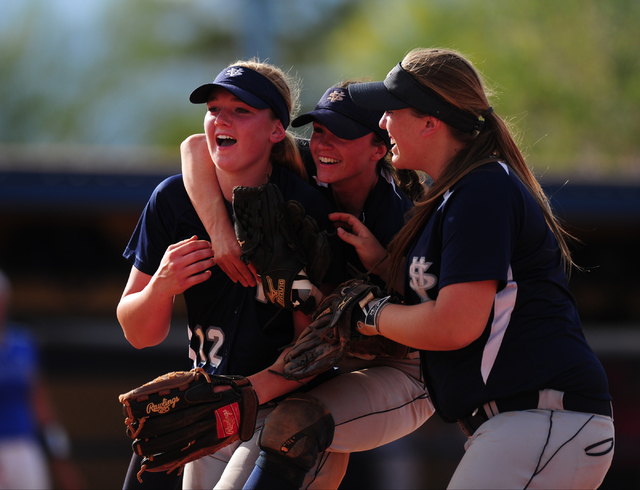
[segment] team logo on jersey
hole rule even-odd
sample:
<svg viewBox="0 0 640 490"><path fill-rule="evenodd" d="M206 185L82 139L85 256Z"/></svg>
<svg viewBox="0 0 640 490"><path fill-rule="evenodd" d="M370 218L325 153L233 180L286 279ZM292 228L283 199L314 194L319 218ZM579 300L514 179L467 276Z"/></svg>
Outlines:
<svg viewBox="0 0 640 490"><path fill-rule="evenodd" d="M239 76L243 74L243 69L241 68L237 68L233 67L235 68L230 68L225 74L230 77L234 77Z"/></svg>
<svg viewBox="0 0 640 490"><path fill-rule="evenodd" d="M332 92L326 97L332 102L335 102L340 100L344 100L344 92L336 90Z"/></svg>
<svg viewBox="0 0 640 490"><path fill-rule="evenodd" d="M410 281L410 286L418 295L423 303L431 300L426 291L434 287L437 282L437 277L432 274L428 274L427 271L432 264L432 262L427 262L423 256L419 258L414 256L409 269Z"/></svg>
<svg viewBox="0 0 640 490"><path fill-rule="evenodd" d="M265 293L269 299L270 302L274 304L280 304L283 308L285 305L284 299L285 285L285 280L283 279L278 280L278 287L277 291L274 287L273 282L270 276L266 276L267 283L267 287Z"/></svg>

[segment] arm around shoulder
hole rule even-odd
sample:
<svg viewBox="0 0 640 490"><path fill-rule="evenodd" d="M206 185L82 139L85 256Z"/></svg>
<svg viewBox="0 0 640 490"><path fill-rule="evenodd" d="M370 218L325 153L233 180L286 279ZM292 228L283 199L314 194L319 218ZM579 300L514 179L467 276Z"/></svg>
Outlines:
<svg viewBox="0 0 640 490"><path fill-rule="evenodd" d="M218 181L214 163L211 159L205 134L194 134L184 140L180 146L182 170L184 184L191 201L198 215L210 237L217 264L234 282L240 282L244 287L256 286L256 281L252 272L240 259L241 251L237 241L235 233L225 205L223 196Z"/></svg>

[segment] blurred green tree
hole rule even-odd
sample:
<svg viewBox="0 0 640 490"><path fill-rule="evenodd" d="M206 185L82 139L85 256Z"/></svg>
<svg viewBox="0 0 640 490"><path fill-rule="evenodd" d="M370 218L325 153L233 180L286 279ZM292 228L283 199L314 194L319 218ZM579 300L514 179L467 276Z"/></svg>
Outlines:
<svg viewBox="0 0 640 490"><path fill-rule="evenodd" d="M522 1L498 0L483 2L468 0L445 0L388 2L381 0L363 0L355 3L348 16L339 23L324 46L324 57L334 57L338 70L348 76L369 76L380 80L413 47L444 47L457 50L468 56L483 73L495 95L493 102L497 112L520 128L522 143L530 161L538 173L619 174L640 175L640 68L640 57L636 51L640 43L640 3L636 0L530 0Z"/></svg>
<svg viewBox="0 0 640 490"><path fill-rule="evenodd" d="M304 80L303 110L310 110L326 87L346 78L368 76L379 80L413 47L446 47L462 51L483 73L496 95L492 100L497 112L520 130L523 147L538 174L640 175L640 58L635 51L640 43L640 2L636 0L492 0L484 2L465 0L326 0L317 3L300 0L190 0L107 0L87 2L24 0L8 21L1 18L11 3L0 3L0 143L120 145L166 147L175 155L184 136L201 130L202 108L188 105L186 94L234 59L258 55L300 75ZM92 22L84 22L78 11L92 9Z"/></svg>

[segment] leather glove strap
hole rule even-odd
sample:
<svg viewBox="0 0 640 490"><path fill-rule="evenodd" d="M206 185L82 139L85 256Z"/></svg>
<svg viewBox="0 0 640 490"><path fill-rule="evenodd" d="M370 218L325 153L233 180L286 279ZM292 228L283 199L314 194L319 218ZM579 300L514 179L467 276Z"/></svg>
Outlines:
<svg viewBox="0 0 640 490"><path fill-rule="evenodd" d="M368 336L376 335L380 335L378 320L380 313L384 307L388 305L390 300L391 296L385 296L387 297L373 299L369 301L370 297L365 297L361 303L362 312L356 324L358 332Z"/></svg>

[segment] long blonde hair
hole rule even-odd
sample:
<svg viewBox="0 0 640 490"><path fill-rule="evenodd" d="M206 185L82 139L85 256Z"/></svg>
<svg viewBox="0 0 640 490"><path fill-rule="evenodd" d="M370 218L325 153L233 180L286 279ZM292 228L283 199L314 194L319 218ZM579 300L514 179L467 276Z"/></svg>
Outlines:
<svg viewBox="0 0 640 490"><path fill-rule="evenodd" d="M574 265L567 242L571 237L553 213L548 199L526 162L511 134L507 125L490 107L481 77L472 64L459 53L451 50L417 48L408 53L402 62L402 67L421 83L433 91L450 104L485 120L482 130L469 133L450 127L453 136L465 146L444 166L439 177L428 190L424 199L418 203L410 220L388 246L390 265L390 286L402 271L403 260L414 240L421 232L440 201L441 196L465 175L482 165L492 161L503 161L522 182L537 202L558 242L568 275ZM417 118L425 115L412 109Z"/></svg>
<svg viewBox="0 0 640 490"><path fill-rule="evenodd" d="M298 78L288 74L279 68L256 58L248 60L239 60L228 66L243 66L258 72L267 78L275 85L285 101L288 108L291 121L299 110L299 99L301 82ZM275 144L272 148L270 158L272 163L277 164L288 169L307 181L308 176L293 135L287 130L285 137L281 142ZM278 118L272 110L274 119Z"/></svg>

